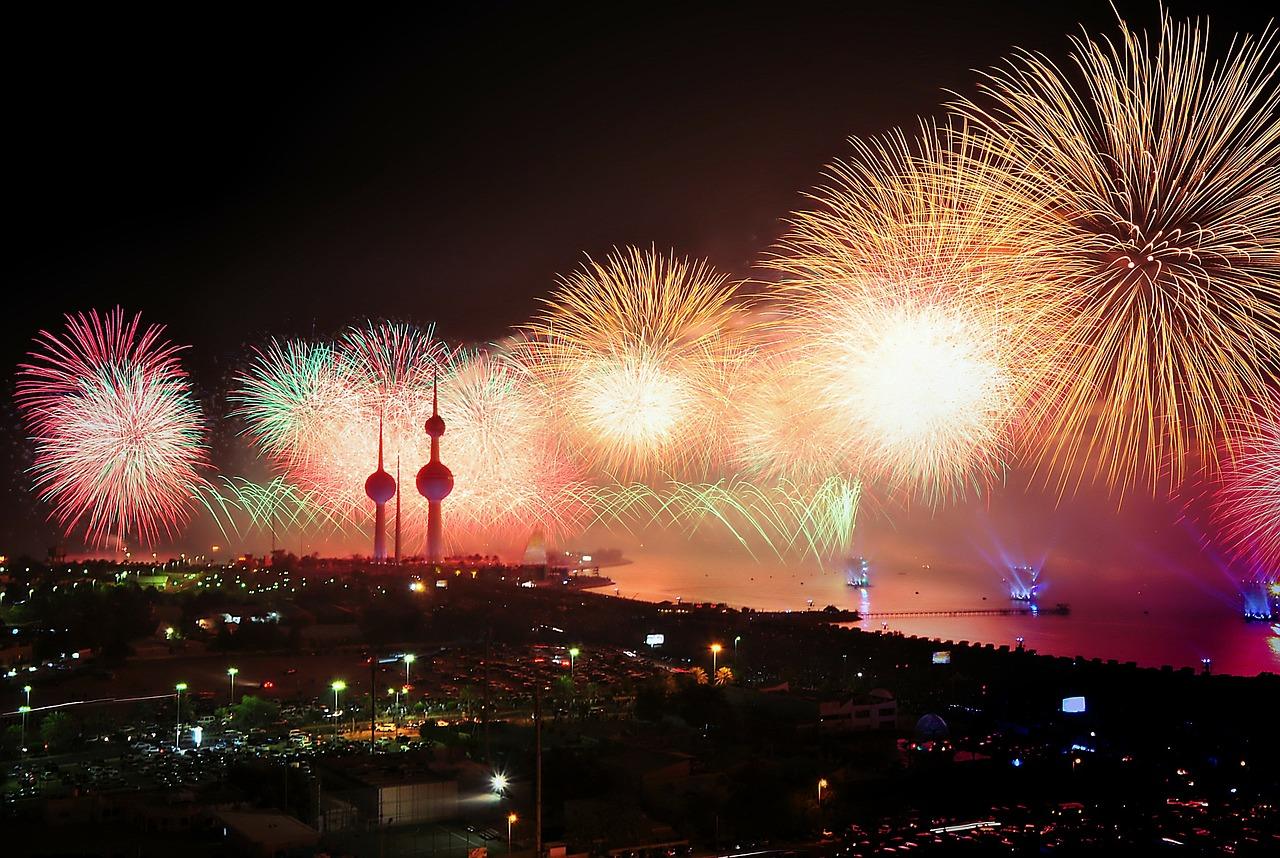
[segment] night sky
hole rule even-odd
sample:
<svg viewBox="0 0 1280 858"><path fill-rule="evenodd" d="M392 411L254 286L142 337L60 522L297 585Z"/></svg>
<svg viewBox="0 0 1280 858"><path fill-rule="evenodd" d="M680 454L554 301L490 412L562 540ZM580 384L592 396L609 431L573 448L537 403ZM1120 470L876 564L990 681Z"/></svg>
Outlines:
<svg viewBox="0 0 1280 858"><path fill-rule="evenodd" d="M6 196L11 210L1 362L6 367L0 425L0 549L43 553L53 536L22 472L30 457L12 410L13 371L36 329L57 326L63 312L120 306L167 325L173 339L193 346L185 356L213 420L224 414L227 381L250 346L268 335L325 334L366 317L435 321L450 340L495 339L530 316L559 273L616 245L641 244L698 256L738 275L768 276L753 266L849 135L875 134L937 112L949 89L972 93L977 74L1021 46L1067 61L1068 37L1082 22L1095 31L1114 32L1109 3L851 3L803 4L483 4L383 18L273 11L207 17L24 11L8 18L5 51ZM1263 29L1263 12L1166 2L1176 15L1212 13L1216 35ZM1131 23L1154 22L1155 0L1117 5ZM224 423L215 439L215 454L237 427Z"/></svg>

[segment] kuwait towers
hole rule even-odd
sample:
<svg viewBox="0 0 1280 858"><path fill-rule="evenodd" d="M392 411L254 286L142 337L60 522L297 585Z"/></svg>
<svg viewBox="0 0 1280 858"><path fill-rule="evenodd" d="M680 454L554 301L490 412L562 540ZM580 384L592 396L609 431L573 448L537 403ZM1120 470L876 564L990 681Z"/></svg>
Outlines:
<svg viewBox="0 0 1280 858"><path fill-rule="evenodd" d="M383 424L380 416L379 429L378 456L377 470L367 478L365 485L365 493L375 504L374 537L374 562L384 562L387 555L385 541L385 505L397 492L397 481L383 468Z"/></svg>
<svg viewBox="0 0 1280 858"><path fill-rule="evenodd" d="M416 485L419 492L428 502L427 562L439 563L443 556L443 541L441 503L451 492L454 485L454 479L450 469L440 462L439 452L440 438L445 432L445 423L438 413L438 396L435 384L433 387L433 413L423 427L431 439L430 460L417 474Z"/></svg>

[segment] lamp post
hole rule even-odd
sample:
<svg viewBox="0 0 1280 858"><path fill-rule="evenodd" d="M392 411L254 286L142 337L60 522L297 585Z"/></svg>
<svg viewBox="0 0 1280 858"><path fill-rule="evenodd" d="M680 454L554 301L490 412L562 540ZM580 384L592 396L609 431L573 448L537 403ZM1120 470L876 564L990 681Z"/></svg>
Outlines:
<svg viewBox="0 0 1280 858"><path fill-rule="evenodd" d="M739 644L742 638L740 635L734 637L734 652L735 670L737 670L737 664L739 653Z"/></svg>
<svg viewBox="0 0 1280 858"><path fill-rule="evenodd" d="M179 682L175 686L175 702L176 706L175 719L175 743L174 747L176 752L179 746L181 723L181 695L188 687L186 683Z"/></svg>
<svg viewBox="0 0 1280 858"><path fill-rule="evenodd" d="M410 669L417 657L411 653L406 653L403 657L406 673L405 685L410 685Z"/></svg>
<svg viewBox="0 0 1280 858"><path fill-rule="evenodd" d="M573 679L576 661L576 657L580 654L580 649L577 647L572 647L568 650L571 660L571 682Z"/></svg>
<svg viewBox="0 0 1280 858"><path fill-rule="evenodd" d="M235 678L238 673L238 668L230 667L226 671L229 678L229 705L234 706L235 704L234 696Z"/></svg>
<svg viewBox="0 0 1280 858"><path fill-rule="evenodd" d="M721 644L717 643L714 643L709 647L713 657L713 671L712 669L713 680L717 669L718 657L723 648Z"/></svg>
<svg viewBox="0 0 1280 858"><path fill-rule="evenodd" d="M824 778L820 778L817 783L818 797L818 804L821 808L823 790L828 787L828 781Z"/></svg>
<svg viewBox="0 0 1280 858"><path fill-rule="evenodd" d="M25 704L30 708L31 699L31 695L32 687L29 685L24 685L22 690L24 691L25 695Z"/></svg>
<svg viewBox="0 0 1280 858"><path fill-rule="evenodd" d="M25 735L27 720L27 713L31 712L31 707L27 705L19 706L19 711L22 716L21 741L21 752L25 755L26 749Z"/></svg>
<svg viewBox="0 0 1280 858"><path fill-rule="evenodd" d="M333 714L334 722L334 742L338 737L338 709L339 693L346 689L346 683L342 680L336 680L331 683L331 688L334 693L334 710Z"/></svg>
<svg viewBox="0 0 1280 858"><path fill-rule="evenodd" d="M512 812L507 815L508 829L508 854L512 853L513 835L513 826L518 821L518 817L516 813Z"/></svg>

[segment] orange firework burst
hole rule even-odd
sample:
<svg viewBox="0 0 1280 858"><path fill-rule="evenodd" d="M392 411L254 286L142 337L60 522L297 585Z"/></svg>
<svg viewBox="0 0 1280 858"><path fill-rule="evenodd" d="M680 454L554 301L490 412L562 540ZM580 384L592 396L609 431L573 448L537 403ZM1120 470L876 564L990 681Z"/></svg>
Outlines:
<svg viewBox="0 0 1280 858"><path fill-rule="evenodd" d="M721 424L726 413L728 388L744 349L733 285L702 263L631 249L609 255L602 263L590 260L564 280L542 316L527 327L531 335L521 352L530 370L555 397L562 425L591 467L619 477L649 477L659 473L700 472L718 457Z"/></svg>
<svg viewBox="0 0 1280 858"><path fill-rule="evenodd" d="M1040 273L1025 286L1054 304L1060 325L1051 347L1059 370L1027 414L1042 443L1040 462L1064 490L1089 472L1120 492L1145 481L1154 493L1164 477L1175 487L1185 478L1188 459L1217 468L1216 437L1232 438L1239 427L1228 415L1250 411L1250 401L1261 401L1280 353L1277 269L1280 263L1280 95L1275 83L1276 33L1236 39L1222 56L1211 60L1205 32L1195 22L1174 23L1167 15L1153 38L1122 25L1119 41L1074 38L1073 69L1063 70L1040 54L1024 53L987 75L982 89L987 102L961 101L957 109L987 130L1005 163L1000 192L1034 215L1035 231L1021 247Z"/></svg>
<svg viewBox="0 0 1280 858"><path fill-rule="evenodd" d="M1042 307L1027 302L1019 287L1026 272L1022 258L1012 251L1026 227L1019 210L981 178L994 171L991 159L966 129L925 126L917 141L898 134L873 142L853 141L854 157L831 166L828 185L814 193L816 209L798 214L774 264L790 277L781 288L791 315L788 357L804 367L804 385L825 436L841 440L832 449L831 472L851 472L937 501L999 480L1011 453L1014 421L1020 404L1037 379L1034 340L1048 317Z"/></svg>

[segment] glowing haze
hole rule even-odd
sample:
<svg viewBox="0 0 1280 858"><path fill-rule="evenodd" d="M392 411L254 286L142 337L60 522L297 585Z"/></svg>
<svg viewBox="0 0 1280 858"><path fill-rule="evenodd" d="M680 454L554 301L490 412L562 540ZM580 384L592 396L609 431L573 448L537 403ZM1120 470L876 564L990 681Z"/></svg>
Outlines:
<svg viewBox="0 0 1280 858"><path fill-rule="evenodd" d="M65 335L42 334L19 373L18 402L37 450L33 481L61 524L90 538L153 541L203 507L225 528L320 527L366 535L373 508L363 489L383 435L387 469L413 473L427 458L426 421L436 378L449 433L441 442L457 485L444 507L451 550L516 553L534 529L567 538L590 527L721 529L750 549L831 557L848 549L861 504L924 503L934 507L998 490L1020 462L1043 472L1062 496L1090 478L1118 497L1178 489L1192 470L1214 479L1227 462L1219 510L1237 555L1274 563L1276 546L1274 367L1280 366L1280 109L1274 32L1211 55L1203 30L1165 17L1158 33L1075 39L1071 66L1025 52L983 77L974 98L958 98L947 119L859 141L833 162L764 264L770 283L738 283L705 262L651 249L622 248L563 276L538 315L505 340L473 349L442 338L430 327L375 320L329 338L269 340L251 352L230 390L233 418L274 472L263 482L232 475L204 481L203 425L172 347L119 314L69 317ZM408 554L420 548L425 515L401 481Z"/></svg>

